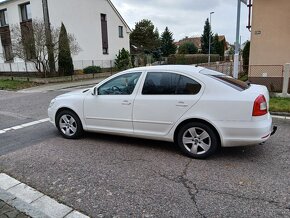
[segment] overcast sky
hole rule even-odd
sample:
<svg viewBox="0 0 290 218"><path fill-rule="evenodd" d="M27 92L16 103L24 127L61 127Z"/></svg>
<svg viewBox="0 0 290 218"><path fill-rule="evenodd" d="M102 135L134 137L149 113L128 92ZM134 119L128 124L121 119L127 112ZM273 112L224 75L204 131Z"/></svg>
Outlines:
<svg viewBox="0 0 290 218"><path fill-rule="evenodd" d="M135 23L143 19L150 19L159 30L161 33L167 25L173 33L176 40L182 39L186 36L199 36L202 34L205 20L208 18L211 11L215 12L212 16L212 31L221 35L225 35L227 40L231 43L234 43L235 39L237 10L237 0L111 0L131 28L134 28ZM246 28L248 20L248 8L242 3L241 24L241 32L242 42L250 38L250 33Z"/></svg>

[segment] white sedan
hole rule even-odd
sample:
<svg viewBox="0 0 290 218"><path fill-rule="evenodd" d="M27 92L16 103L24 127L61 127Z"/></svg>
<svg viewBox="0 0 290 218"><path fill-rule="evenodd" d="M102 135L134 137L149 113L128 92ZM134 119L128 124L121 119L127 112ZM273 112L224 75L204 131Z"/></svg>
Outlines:
<svg viewBox="0 0 290 218"><path fill-rule="evenodd" d="M272 131L272 119L268 110L269 104L269 93L265 86L244 83L226 75L203 68L191 66L172 66L161 66L137 68L131 69L114 75L98 84L94 88L68 93L57 97L51 101L48 111L50 120L65 138L72 139L80 137L84 131L88 131L136 137L174 142L179 146L184 153L194 158L205 158L212 154L220 147L228 147L261 144L268 140Z"/></svg>

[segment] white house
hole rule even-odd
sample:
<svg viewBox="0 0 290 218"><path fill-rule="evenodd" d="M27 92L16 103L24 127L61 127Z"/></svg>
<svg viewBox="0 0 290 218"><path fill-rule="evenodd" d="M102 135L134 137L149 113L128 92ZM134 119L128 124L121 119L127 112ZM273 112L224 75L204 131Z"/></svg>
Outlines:
<svg viewBox="0 0 290 218"><path fill-rule="evenodd" d="M81 48L81 52L77 55L73 57L74 61L87 61L91 60L102 61L114 60L119 50L123 48L129 50L129 35L131 30L120 14L110 0L47 0L50 22L52 27L60 27L62 22L63 22L66 27L67 31L75 36L76 40ZM42 0L7 0L0 3L0 34L1 38L0 43L0 51L2 58L0 58L0 63L1 63L11 60L11 39L9 26L13 24L26 25L31 25L34 19L44 19Z"/></svg>

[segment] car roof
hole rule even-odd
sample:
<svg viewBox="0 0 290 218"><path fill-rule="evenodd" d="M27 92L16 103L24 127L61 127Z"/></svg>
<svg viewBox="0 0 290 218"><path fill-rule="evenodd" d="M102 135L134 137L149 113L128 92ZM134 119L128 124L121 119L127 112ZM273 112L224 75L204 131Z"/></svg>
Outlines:
<svg viewBox="0 0 290 218"><path fill-rule="evenodd" d="M153 71L157 72L164 71L173 71L182 72L187 74L190 75L198 73L205 75L224 75L222 73L205 68L192 65L159 65L157 66L153 66L139 67L128 70L131 71L148 71L152 72Z"/></svg>

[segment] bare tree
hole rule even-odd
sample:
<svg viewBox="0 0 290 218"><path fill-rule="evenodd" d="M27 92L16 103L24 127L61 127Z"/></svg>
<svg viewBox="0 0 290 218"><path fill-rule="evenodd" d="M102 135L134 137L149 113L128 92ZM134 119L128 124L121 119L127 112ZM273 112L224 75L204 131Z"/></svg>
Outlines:
<svg viewBox="0 0 290 218"><path fill-rule="evenodd" d="M44 22L42 20L34 19L31 26L25 26L13 25L11 28L11 33L12 49L14 57L20 58L20 59L34 63L35 67L39 73L41 73L44 77L48 77L49 70L48 51L46 45L46 35ZM57 63L58 58L59 38L60 28L51 27L53 49L54 53L55 63ZM75 38L72 34L69 34L69 42L71 49L71 54L75 55L82 51Z"/></svg>

